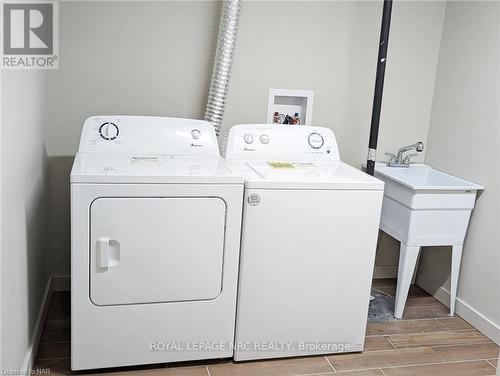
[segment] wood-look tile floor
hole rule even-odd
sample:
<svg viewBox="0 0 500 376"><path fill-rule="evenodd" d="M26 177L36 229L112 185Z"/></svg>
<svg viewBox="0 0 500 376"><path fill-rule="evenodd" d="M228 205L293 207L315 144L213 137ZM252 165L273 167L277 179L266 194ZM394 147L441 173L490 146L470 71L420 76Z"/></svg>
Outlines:
<svg viewBox="0 0 500 376"><path fill-rule="evenodd" d="M227 360L181 364L168 364L73 373L70 369L70 293L54 293L52 298L36 360L34 369L42 371L50 370L51 375L98 374L162 376L288 376L309 375L326 376L330 375L361 376L410 376L431 375L470 376L495 375L499 352L499 347L458 316L452 318L448 317L447 308L417 286L412 286L403 319L398 321L368 322L365 351L361 353L332 355L237 363ZM395 279L374 280L374 287L388 294L395 294Z"/></svg>

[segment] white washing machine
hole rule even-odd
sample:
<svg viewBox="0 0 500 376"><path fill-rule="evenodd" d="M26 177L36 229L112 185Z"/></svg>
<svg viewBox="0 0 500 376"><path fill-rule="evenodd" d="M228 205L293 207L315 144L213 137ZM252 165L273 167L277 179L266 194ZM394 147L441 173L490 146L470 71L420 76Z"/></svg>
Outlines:
<svg viewBox="0 0 500 376"><path fill-rule="evenodd" d="M219 152L213 127L206 121L155 117L99 116L87 119L84 124L79 148L71 174L72 290L72 350L71 368L75 370L202 359L232 357L233 348L243 189L243 179L229 173Z"/></svg>
<svg viewBox="0 0 500 376"><path fill-rule="evenodd" d="M340 161L337 143L331 129L310 126L238 125L231 129L227 140L226 157L234 172L246 176L243 217L234 360L238 361L254 359L296 356L343 352L363 351L372 277L384 186L382 182Z"/></svg>

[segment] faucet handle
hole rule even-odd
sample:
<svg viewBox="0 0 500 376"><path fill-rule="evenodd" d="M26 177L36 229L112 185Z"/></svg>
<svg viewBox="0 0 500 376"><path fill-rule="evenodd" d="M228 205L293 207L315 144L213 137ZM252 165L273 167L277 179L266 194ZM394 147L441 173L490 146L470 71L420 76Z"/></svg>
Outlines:
<svg viewBox="0 0 500 376"><path fill-rule="evenodd" d="M385 155L389 157L389 163L393 163L397 161L397 156L394 154L389 152L385 152Z"/></svg>
<svg viewBox="0 0 500 376"><path fill-rule="evenodd" d="M385 155L387 155L389 157L389 161L387 163L388 167L389 166L392 164L397 162L398 158L397 156L396 158L396 154L386 152Z"/></svg>
<svg viewBox="0 0 500 376"><path fill-rule="evenodd" d="M410 153L412 154L407 154L403 161L404 164L410 164L411 160L411 157L415 157L419 154L415 153Z"/></svg>

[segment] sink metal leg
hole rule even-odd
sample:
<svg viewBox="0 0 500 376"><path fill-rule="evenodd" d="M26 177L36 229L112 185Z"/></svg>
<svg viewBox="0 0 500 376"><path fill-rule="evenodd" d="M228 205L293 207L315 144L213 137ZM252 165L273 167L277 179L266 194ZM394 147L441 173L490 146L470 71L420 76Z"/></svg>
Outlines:
<svg viewBox="0 0 500 376"><path fill-rule="evenodd" d="M458 280L460 268L463 246L461 245L457 245L452 247L452 258L451 275L450 309L450 316L454 316L455 312L456 294L457 294Z"/></svg>
<svg viewBox="0 0 500 376"><path fill-rule="evenodd" d="M420 251L421 246L411 246L401 243L398 273L397 287L395 301L395 310L394 317L400 319L402 318L410 286Z"/></svg>

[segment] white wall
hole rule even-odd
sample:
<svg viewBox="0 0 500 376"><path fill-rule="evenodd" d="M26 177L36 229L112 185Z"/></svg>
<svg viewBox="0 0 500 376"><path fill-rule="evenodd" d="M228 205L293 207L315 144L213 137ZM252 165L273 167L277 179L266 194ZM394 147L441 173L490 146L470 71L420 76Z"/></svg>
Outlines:
<svg viewBox="0 0 500 376"><path fill-rule="evenodd" d="M266 122L268 88L310 89L315 90L313 124L330 127L335 131L343 160L359 168L366 159L383 2L368 2L358 1L306 2L258 2L244 3L242 14L225 121L225 129L238 122ZM384 151L393 151L404 144L426 139L429 123L435 73L438 57L445 2L400 1L394 3L381 121L379 158L384 159ZM297 20L299 27L284 27L280 20Z"/></svg>
<svg viewBox="0 0 500 376"><path fill-rule="evenodd" d="M19 370L27 365L30 349L33 344L33 334L47 281L45 269L44 224L47 220L46 193L46 153L43 136L46 117L47 83L47 74L43 72L17 71L3 71L2 75L1 90L1 162L0 166L1 178L1 216L0 291L2 312L1 321L1 370Z"/></svg>
<svg viewBox="0 0 500 376"><path fill-rule="evenodd" d="M220 8L220 4L215 2L202 2L92 1L60 2L60 69L49 73L49 106L48 151L50 156L72 156L76 152L83 122L86 117L96 114L141 114L199 118L203 116L216 40Z"/></svg>
<svg viewBox="0 0 500 376"><path fill-rule="evenodd" d="M498 147L500 143L500 2L456 2L452 1L447 4L428 141L427 162L436 168L484 185L486 189L477 201L466 240L459 283L457 312L477 326L492 338L500 343L500 276L499 272L500 262L499 246L500 242L500 176ZM446 299L449 288L450 252L446 249L427 249L424 253L417 282L439 296Z"/></svg>
<svg viewBox="0 0 500 376"><path fill-rule="evenodd" d="M203 117L216 40L221 4L214 2L116 2L61 2L60 7L60 70L49 73L49 120L48 139L51 209L54 214L50 232L51 272L55 274L69 274L69 231L68 176L84 119L93 114L139 114L190 117ZM380 2L367 1L297 2L243 2L238 39L224 129L238 122L266 122L267 98L269 87L315 90L313 124L333 127L339 140L342 159L359 168L366 157L382 8ZM444 2L395 2L381 124L380 153L420 140L426 141L435 71L441 35ZM393 250L379 256L380 263L396 264ZM298 27L284 27L289 20L295 20Z"/></svg>
<svg viewBox="0 0 500 376"><path fill-rule="evenodd" d="M97 113L122 113L201 117L204 110L216 41L220 4L216 2L76 2L61 2L60 17L60 70L50 72L49 91L50 128L48 136L48 151L51 156L66 156L75 154L83 121L87 116ZM272 87L314 89L315 93L314 123L333 128L338 136L343 157L348 162L359 167L366 157L381 16L381 3L372 1L292 2L267 1L242 3L240 27L225 122L225 128L239 122L264 122L266 118L268 89ZM380 141L381 157L386 150L393 151L402 144L426 139L429 123L431 100L440 41L445 2L437 1L395 1L393 11ZM283 27L284 20L297 20L298 27Z"/></svg>

